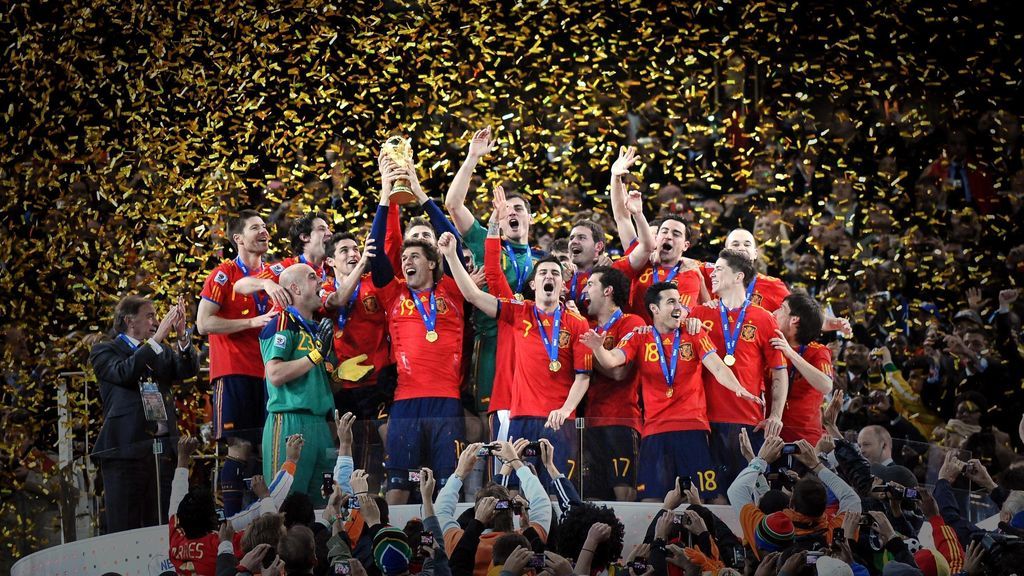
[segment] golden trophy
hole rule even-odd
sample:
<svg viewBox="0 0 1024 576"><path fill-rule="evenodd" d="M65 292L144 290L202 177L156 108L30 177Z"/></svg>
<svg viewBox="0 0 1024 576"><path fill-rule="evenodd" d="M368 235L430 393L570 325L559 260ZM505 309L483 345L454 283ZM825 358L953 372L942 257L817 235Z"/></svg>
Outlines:
<svg viewBox="0 0 1024 576"><path fill-rule="evenodd" d="M408 162L413 160L413 152L411 144L411 139L407 139L397 135L388 138L382 146L382 150L384 154L398 165L403 166ZM401 178L394 182L389 198L390 201L395 202L401 205L415 203L416 199L409 184L409 180L405 178Z"/></svg>

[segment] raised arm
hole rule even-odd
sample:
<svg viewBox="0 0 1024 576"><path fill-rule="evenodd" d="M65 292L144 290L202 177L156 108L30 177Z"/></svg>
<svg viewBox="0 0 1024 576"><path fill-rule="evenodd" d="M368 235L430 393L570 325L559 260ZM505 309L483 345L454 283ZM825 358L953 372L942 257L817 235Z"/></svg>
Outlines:
<svg viewBox="0 0 1024 576"><path fill-rule="evenodd" d="M371 228L371 238L376 246L384 245L389 209L389 198L392 182L401 177L406 177L406 170L393 162L382 154L379 160L379 165L382 181L378 207ZM395 277L394 270L390 261L384 251L377 251L371 259L371 274L374 285L379 288L388 285Z"/></svg>
<svg viewBox="0 0 1024 576"><path fill-rule="evenodd" d="M324 307L330 310L335 310L343 306L347 305L349 299L361 281L363 273L366 271L370 261L376 253L375 244L372 237L367 239L365 246L359 261L351 272L339 280L337 290L329 295L324 301Z"/></svg>
<svg viewBox="0 0 1024 576"><path fill-rule="evenodd" d="M630 168L637 160L635 147L621 147L618 158L613 164L611 170L611 177L610 200L613 218L615 222L618 235L624 251L637 239L637 233L626 207L626 199L624 179Z"/></svg>
<svg viewBox="0 0 1024 576"><path fill-rule="evenodd" d="M636 224L636 229L638 245L629 255L630 266L635 270L639 270L647 265L650 256L654 249L655 238L643 211L643 201L639 190L634 190L629 193L626 204L627 210L632 217Z"/></svg>
<svg viewBox="0 0 1024 576"><path fill-rule="evenodd" d="M514 298L514 293L501 266L501 257L502 251L500 233L500 223L507 215L507 206L502 186L494 188L492 203L493 208L490 216L484 250L484 264L485 280L489 293L499 298L510 299Z"/></svg>
<svg viewBox="0 0 1024 576"><path fill-rule="evenodd" d="M457 251L458 245L454 236L450 233L445 233L438 240L438 248L451 270L453 278L456 282L465 299L486 314L494 319L498 314L499 308L498 299L478 288L466 270Z"/></svg>
<svg viewBox="0 0 1024 576"><path fill-rule="evenodd" d="M493 149L495 143L491 133L491 129L488 127L476 132L471 140L466 158L460 167L451 184L445 198L445 208L451 216L456 228L460 234L466 234L476 220L472 213L465 204L470 182L479 160Z"/></svg>

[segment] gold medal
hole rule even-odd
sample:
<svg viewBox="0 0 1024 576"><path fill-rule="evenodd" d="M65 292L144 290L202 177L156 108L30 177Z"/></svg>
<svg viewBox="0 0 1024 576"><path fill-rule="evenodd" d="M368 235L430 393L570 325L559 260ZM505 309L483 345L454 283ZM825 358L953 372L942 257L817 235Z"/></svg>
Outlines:
<svg viewBox="0 0 1024 576"><path fill-rule="evenodd" d="M558 360L554 360L549 363L549 370L552 372L558 372L561 368L561 364Z"/></svg>
<svg viewBox="0 0 1024 576"><path fill-rule="evenodd" d="M438 340L438 335L436 331L431 330L427 332L425 337L428 342L434 342Z"/></svg>
<svg viewBox="0 0 1024 576"><path fill-rule="evenodd" d="M674 394L674 388L668 388L665 395L666 395L667 398L672 398Z"/></svg>
<svg viewBox="0 0 1024 576"><path fill-rule="evenodd" d="M728 354L724 356L723 360L725 364L729 367L731 367L735 365L736 361L735 357L731 354Z"/></svg>
<svg viewBox="0 0 1024 576"><path fill-rule="evenodd" d="M517 301L521 302L524 301L524 297L523 294L519 293L515 293L514 295L514 299Z"/></svg>

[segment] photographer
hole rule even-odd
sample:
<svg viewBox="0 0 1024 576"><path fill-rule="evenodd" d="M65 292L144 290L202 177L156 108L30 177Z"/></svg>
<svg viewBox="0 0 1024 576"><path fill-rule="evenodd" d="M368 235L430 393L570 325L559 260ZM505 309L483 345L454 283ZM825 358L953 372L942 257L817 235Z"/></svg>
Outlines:
<svg viewBox="0 0 1024 576"><path fill-rule="evenodd" d="M511 466L520 482L520 488L528 501L529 525L522 528L530 528L536 531L541 540L546 540L551 522L552 508L546 491L535 474L524 464L515 447L507 442L497 442L486 447L481 443L473 443L466 447L461 454L455 471L438 494L434 504L438 520L444 533L445 549L452 557L453 565L461 566L461 561L457 564L455 550L466 531L460 527L455 515L458 498L464 480L472 471L478 459L492 453L505 463ZM502 534L514 531L513 516L516 507L507 488L491 482L476 493L475 521L480 523L473 526L473 532L480 530L479 542L476 547L474 575L485 576L492 559L492 550L494 543ZM489 509L492 505L489 499L493 499L493 514ZM519 442L520 449L524 448L526 444Z"/></svg>
<svg viewBox="0 0 1024 576"><path fill-rule="evenodd" d="M920 493L917 479L909 469L898 465L885 466L875 465L871 467L872 481L871 496L862 502L865 510L883 512L898 532L909 537L916 537L924 523L924 519L918 510L917 504L920 500Z"/></svg>
<svg viewBox="0 0 1024 576"><path fill-rule="evenodd" d="M801 540L816 540L827 545L831 542L833 530L842 526L846 512L861 512L861 502L856 492L837 475L819 461L816 449L804 440L788 446L778 437L767 438L757 455L741 473L729 488L728 493L730 503L739 515L745 541L753 546L756 542L755 534L766 514L755 505L755 484L758 476L767 472L769 464L779 459L785 447L790 446L794 457L808 469L809 473L795 483L789 505L783 512L792 522L796 536ZM826 486L839 500L839 512L835 515L828 514L826 510L827 500ZM761 556L755 548L755 555Z"/></svg>
<svg viewBox="0 0 1024 576"><path fill-rule="evenodd" d="M944 521L955 530L960 543L970 542L977 536L983 535L988 532L962 517L952 485L962 474L967 476L990 492L990 496L997 505L1001 507L998 533L1006 533L1017 536L1024 535L1024 499L1019 491L1009 492L999 489L979 461L971 460L965 463L958 459L955 452L951 450L947 454L939 473L939 478L932 493Z"/></svg>

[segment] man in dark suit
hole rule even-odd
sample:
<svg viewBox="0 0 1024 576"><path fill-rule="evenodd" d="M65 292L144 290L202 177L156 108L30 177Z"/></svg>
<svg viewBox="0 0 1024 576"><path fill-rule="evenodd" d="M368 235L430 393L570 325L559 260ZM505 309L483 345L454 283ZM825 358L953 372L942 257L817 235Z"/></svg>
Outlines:
<svg viewBox="0 0 1024 576"><path fill-rule="evenodd" d="M99 382L104 421L92 456L100 461L106 511L106 532L110 533L160 524L167 509L174 468L173 451L177 435L176 419L171 383L194 377L198 371L198 358L185 327L186 312L182 298L159 323L152 301L131 294L122 299L115 308L111 338L95 345L90 353L90 361ZM177 343L169 346L163 343L173 331L177 337ZM161 451L158 474L153 454Z"/></svg>

